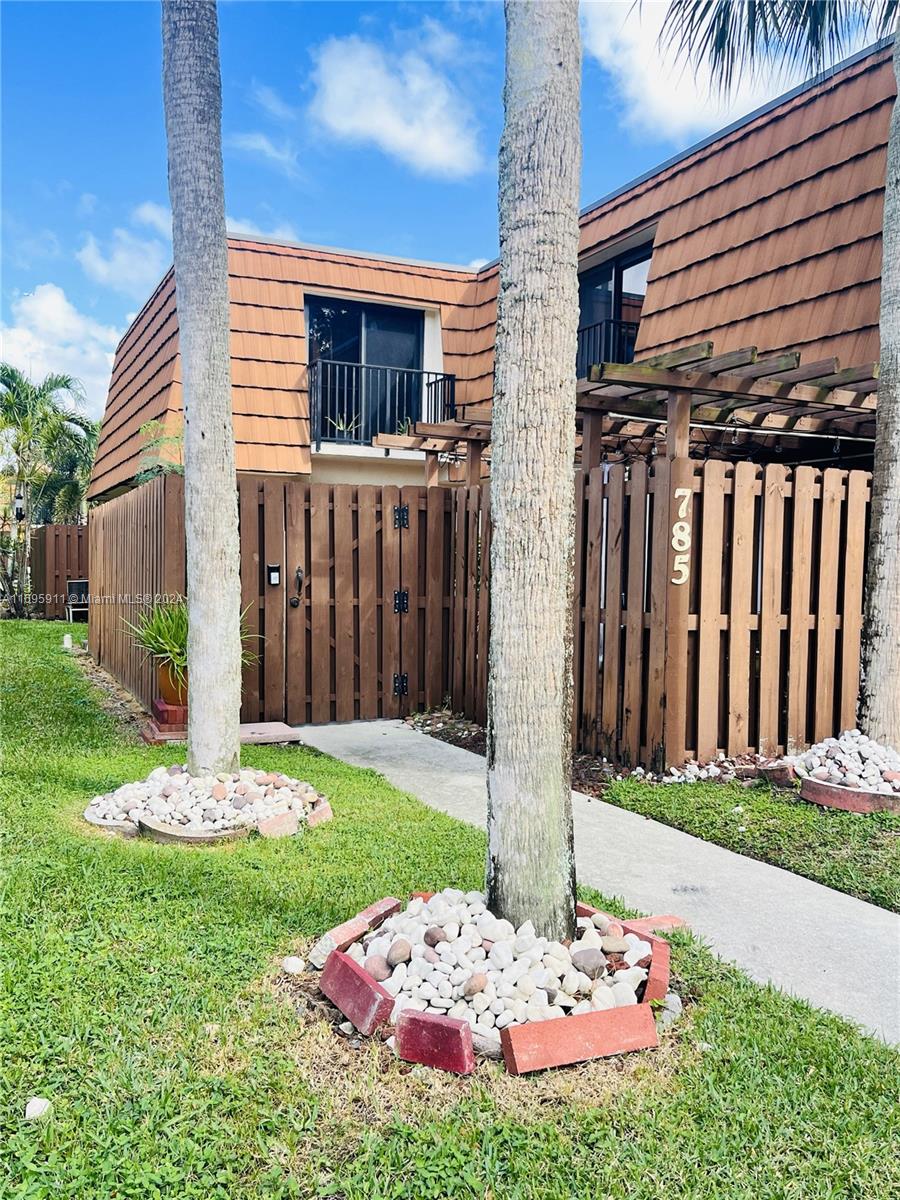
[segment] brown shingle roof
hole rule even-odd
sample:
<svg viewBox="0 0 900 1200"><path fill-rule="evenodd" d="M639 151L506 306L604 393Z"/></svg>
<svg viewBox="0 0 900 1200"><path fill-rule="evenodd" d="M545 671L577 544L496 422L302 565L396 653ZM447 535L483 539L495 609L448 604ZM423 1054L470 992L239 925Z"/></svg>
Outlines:
<svg viewBox="0 0 900 1200"><path fill-rule="evenodd" d="M641 230L653 235L654 250L639 332L638 358L711 338L719 353L754 343L762 354L800 348L805 361L837 355L844 366L877 359L882 205L887 131L895 90L889 48L876 48L828 77L794 93L586 210L582 217L581 255L595 256ZM445 370L456 374L458 404L491 401L498 269L495 263L478 272L333 250L229 238L233 395L238 469L293 474L310 470L304 300L307 292L327 291L440 308ZM170 270L123 338L117 352L90 495L95 497L133 477L141 450L138 428L147 421L180 412L181 396L173 274Z"/></svg>

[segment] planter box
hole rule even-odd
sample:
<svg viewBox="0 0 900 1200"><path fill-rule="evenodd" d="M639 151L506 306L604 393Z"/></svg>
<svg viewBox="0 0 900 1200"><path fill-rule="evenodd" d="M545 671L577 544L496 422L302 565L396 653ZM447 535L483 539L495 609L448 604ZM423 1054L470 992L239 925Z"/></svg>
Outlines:
<svg viewBox="0 0 900 1200"><path fill-rule="evenodd" d="M882 811L900 812L900 793L887 794L860 789L853 789L805 777L800 788L800 796L805 800L819 805L856 813L872 813Z"/></svg>

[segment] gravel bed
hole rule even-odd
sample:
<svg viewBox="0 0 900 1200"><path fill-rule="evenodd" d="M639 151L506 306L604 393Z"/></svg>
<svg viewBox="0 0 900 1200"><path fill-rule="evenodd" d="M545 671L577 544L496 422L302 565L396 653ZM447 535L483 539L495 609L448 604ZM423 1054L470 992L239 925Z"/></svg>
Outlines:
<svg viewBox="0 0 900 1200"><path fill-rule="evenodd" d="M131 824L136 832L140 817L151 817L178 830L189 832L213 832L256 827L260 821L293 810L302 822L317 802L324 799L310 784L281 774L248 768L232 773L220 773L214 776L191 776L183 765L155 768L144 780L125 784L115 790L93 798L83 815L94 824L114 827Z"/></svg>

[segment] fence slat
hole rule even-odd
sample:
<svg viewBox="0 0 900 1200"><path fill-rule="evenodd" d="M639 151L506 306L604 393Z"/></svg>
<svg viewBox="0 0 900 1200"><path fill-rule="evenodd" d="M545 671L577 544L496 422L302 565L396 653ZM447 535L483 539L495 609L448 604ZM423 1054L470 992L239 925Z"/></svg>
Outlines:
<svg viewBox="0 0 900 1200"><path fill-rule="evenodd" d="M793 521L790 554L790 594L788 653L787 751L805 745L807 729L812 551L816 470L807 466L799 466L793 472Z"/></svg>
<svg viewBox="0 0 900 1200"><path fill-rule="evenodd" d="M285 560L284 545L286 523L284 491L284 482L267 478L263 484L264 565L279 565L281 572L281 583L277 586L270 586L264 571L264 626L266 651L264 662L264 716L266 721L285 720L285 596L287 568Z"/></svg>
<svg viewBox="0 0 900 1200"><path fill-rule="evenodd" d="M584 548L583 539L585 492L585 477L583 472L578 472L575 481L575 516L573 569L574 573L572 663L572 681L570 731L573 748L580 748L579 735L579 714L581 709L582 695L581 691L582 677L583 589L582 585Z"/></svg>
<svg viewBox="0 0 900 1200"><path fill-rule="evenodd" d="M784 526L784 505L788 470L779 464L770 464L764 468L762 523L763 534L760 597L759 728L758 740L761 753L771 755L778 753L781 691L781 639L780 620L782 613Z"/></svg>
<svg viewBox="0 0 900 1200"><path fill-rule="evenodd" d="M666 660L666 602L668 583L669 499L670 465L667 460L659 460L655 465L652 478L653 511L648 562L649 584L649 629L646 716L646 745L643 760L660 769L665 761L664 743L665 670Z"/></svg>
<svg viewBox="0 0 900 1200"><path fill-rule="evenodd" d="M844 581L842 605L841 668L841 684L839 722L841 730L855 728L859 685L863 595L866 545L863 534L866 527L869 481L864 472L852 471L847 473L847 500L844 547Z"/></svg>
<svg viewBox="0 0 900 1200"><path fill-rule="evenodd" d="M477 701L474 718L484 726L487 719L487 701L490 625L490 572L491 524L490 485L485 483L481 490L481 536L479 572L478 625L478 668Z"/></svg>
<svg viewBox="0 0 900 1200"><path fill-rule="evenodd" d="M602 739L600 731L600 694L602 679L600 672L601 597L603 541L603 469L597 468L590 472L587 481L587 507L584 534L586 544L585 559L583 663L583 676L580 733L580 744L586 751L596 753Z"/></svg>
<svg viewBox="0 0 900 1200"><path fill-rule="evenodd" d="M289 724L304 724L309 720L308 703L308 598L309 568L306 523L308 500L308 485L292 480L287 483L285 498L286 522L285 545L285 572L290 596L299 596L299 606L286 608L285 682L286 698L286 719ZM302 573L298 587L297 569Z"/></svg>
<svg viewBox="0 0 900 1200"><path fill-rule="evenodd" d="M840 547L840 523L844 473L834 468L823 471L822 480L821 521L818 598L816 632L816 682L813 736L817 742L833 733L835 702L835 663L837 612L837 593Z"/></svg>
<svg viewBox="0 0 900 1200"><path fill-rule="evenodd" d="M635 462L630 469L630 477L628 516L628 546L622 551L627 554L627 583L622 711L623 719L620 753L626 765L636 765L640 758L642 674L644 631L645 561L647 510L647 467L645 462Z"/></svg>
<svg viewBox="0 0 900 1200"><path fill-rule="evenodd" d="M315 723L325 723L331 719L331 703L334 657L331 627L331 576L332 572L331 537L330 486L323 484L312 484L310 490L311 569L310 596L312 705L311 719Z"/></svg>
<svg viewBox="0 0 900 1200"><path fill-rule="evenodd" d="M757 469L753 464L742 462L735 465L731 528L731 569L729 611L728 663L728 736L727 751L729 755L745 754L749 747L750 725L750 622L753 600L754 518Z"/></svg>
<svg viewBox="0 0 900 1200"><path fill-rule="evenodd" d="M710 460L704 464L702 475L702 525L697 556L700 568L700 589L698 623L698 686L696 690L697 720L697 758L703 762L714 759L719 748L719 704L721 641L723 534L726 464L718 460Z"/></svg>
<svg viewBox="0 0 900 1200"><path fill-rule="evenodd" d="M251 642L257 656L243 668L242 720L255 723L261 719L260 696L261 666L265 643L261 639L262 627L259 584L260 564L258 541L259 523L258 481L254 478L240 478L239 483L239 505L242 591L241 602L245 625L251 637Z"/></svg>
<svg viewBox="0 0 900 1200"><path fill-rule="evenodd" d="M350 485L338 484L333 487L334 625L335 697L335 720L340 722L354 720L355 712L354 582L353 577L354 539L353 534L353 489Z"/></svg>
<svg viewBox="0 0 900 1200"><path fill-rule="evenodd" d="M359 656L359 715L361 719L375 719L379 714L378 657L377 547L376 518L380 498L379 489L372 485L361 485L358 490L358 575L359 583L358 620Z"/></svg>
<svg viewBox="0 0 900 1200"><path fill-rule="evenodd" d="M383 716L396 718L400 712L399 699L393 692L393 675L400 672L400 636L399 617L394 612L394 591L401 589L400 531L394 526L394 510L400 506L400 490L394 486L386 486L382 492L382 585L381 602L382 624L382 646L381 683Z"/></svg>
<svg viewBox="0 0 900 1200"><path fill-rule="evenodd" d="M624 537L625 469L620 463L610 467L606 487L607 498L606 513L604 614L602 689L601 709L605 736L603 754L612 759L617 758L619 749L619 700L621 665L621 627L623 559L625 546Z"/></svg>

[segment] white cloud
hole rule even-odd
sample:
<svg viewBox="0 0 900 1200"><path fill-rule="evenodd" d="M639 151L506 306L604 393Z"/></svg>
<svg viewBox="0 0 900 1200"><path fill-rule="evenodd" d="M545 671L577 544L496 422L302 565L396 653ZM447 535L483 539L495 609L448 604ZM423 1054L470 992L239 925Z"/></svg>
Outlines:
<svg viewBox="0 0 900 1200"><path fill-rule="evenodd" d="M466 269L470 271L478 271L487 264L491 260L481 257L475 258L469 262Z"/></svg>
<svg viewBox="0 0 900 1200"><path fill-rule="evenodd" d="M317 49L313 79L316 90L310 106L311 115L322 127L337 138L356 144L371 144L423 174L461 178L480 170L483 162L473 115L468 105L448 77L434 65L446 48L446 39L436 39L441 49L436 59L434 31L427 31L418 48L389 54L378 44L355 36L330 39Z"/></svg>
<svg viewBox="0 0 900 1200"><path fill-rule="evenodd" d="M93 234L89 234L82 249L76 253L76 257L89 278L133 298L143 301L159 281L168 265L170 254L164 243L156 239L143 239L122 228L115 228L110 245L106 253Z"/></svg>
<svg viewBox="0 0 900 1200"><path fill-rule="evenodd" d="M171 241L172 231L172 223L171 212L168 207L152 201L144 201L133 210L131 219L134 223L148 226L167 239Z"/></svg>
<svg viewBox="0 0 900 1200"><path fill-rule="evenodd" d="M62 288L52 283L41 283L33 292L19 296L11 303L12 323L0 327L1 357L33 378L39 379L50 373L67 373L81 381L85 391L87 413L98 419L104 410L115 347L120 337L120 331L80 312L67 298Z"/></svg>
<svg viewBox="0 0 900 1200"><path fill-rule="evenodd" d="M80 197L77 210L79 215L84 216L93 214L96 208L97 202L97 196L89 192L83 192Z"/></svg>
<svg viewBox="0 0 900 1200"><path fill-rule="evenodd" d="M226 224L228 232L235 235L241 235L266 239L276 239L288 241L300 241L299 235L291 224L287 222L280 222L273 229L265 230L251 219L226 216Z"/></svg>
<svg viewBox="0 0 900 1200"><path fill-rule="evenodd" d="M290 122L298 116L297 110L285 101L281 97L272 87L254 80L251 86L251 97L255 104L273 119L284 122Z"/></svg>
<svg viewBox="0 0 900 1200"><path fill-rule="evenodd" d="M582 0L581 9L585 54L595 58L612 77L626 122L642 133L675 140L711 132L748 113L801 80L802 74L773 71L766 79L741 79L726 100L711 85L710 73L704 66L695 75L693 67L676 60L675 49L661 49L658 39L669 0L645 0L639 7L628 0Z"/></svg>
<svg viewBox="0 0 900 1200"><path fill-rule="evenodd" d="M228 145L259 158L288 177L295 178L298 174L297 151L289 140L278 144L262 132L233 133L226 140Z"/></svg>

